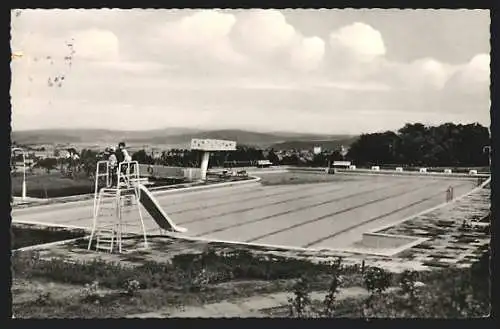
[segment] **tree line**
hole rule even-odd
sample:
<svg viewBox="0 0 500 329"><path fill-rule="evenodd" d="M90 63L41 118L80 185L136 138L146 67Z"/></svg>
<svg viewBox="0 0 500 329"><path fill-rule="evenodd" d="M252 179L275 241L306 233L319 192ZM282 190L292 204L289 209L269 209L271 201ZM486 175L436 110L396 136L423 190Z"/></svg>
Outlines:
<svg viewBox="0 0 500 329"><path fill-rule="evenodd" d="M489 153L484 151L484 147L490 145L489 129L477 123L464 125L460 124L447 123L437 126L426 126L420 123L407 124L396 132L388 131L380 133L366 134L361 135L359 139L352 144L346 158L360 165L396 164L414 166L487 166L489 162Z"/></svg>

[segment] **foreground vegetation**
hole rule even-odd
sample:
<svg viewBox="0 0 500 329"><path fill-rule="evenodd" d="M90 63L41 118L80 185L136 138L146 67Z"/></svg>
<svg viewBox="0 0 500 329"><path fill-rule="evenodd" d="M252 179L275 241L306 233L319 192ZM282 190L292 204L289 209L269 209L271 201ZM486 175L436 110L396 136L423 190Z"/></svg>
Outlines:
<svg viewBox="0 0 500 329"><path fill-rule="evenodd" d="M315 264L305 260L281 257L258 256L246 251L219 252L209 249L200 254L187 254L175 256L169 263L148 262L134 267L100 261L68 263L61 259L44 260L35 252L14 253L12 264L14 281L13 290L13 311L16 317L117 317L144 312L151 312L162 308L195 305L283 291L290 291L292 297L288 306L270 311L270 316L323 317L337 316L416 317L465 317L487 315L489 310L489 287L488 254L470 270L447 269L421 274L410 272L392 275L378 268L342 265L341 261ZM364 287L368 294L357 298L337 299L339 288ZM313 291L327 291L325 300L321 304L310 299L309 293ZM38 282L38 288L33 290L28 298L22 282Z"/></svg>
<svg viewBox="0 0 500 329"><path fill-rule="evenodd" d="M356 317L409 318L459 318L482 317L488 316L490 311L489 254L484 254L481 260L469 269L444 269L429 273L421 273L413 271L406 271L396 277L380 268L374 267L367 268L363 273L363 284L369 294L364 298L349 298L337 302L336 296L344 278L340 270L333 271L327 295L322 302L313 302L310 297L310 279L304 276L293 287L294 297L289 299L290 304L285 308L272 309L271 315L282 316L286 314L297 317Z"/></svg>

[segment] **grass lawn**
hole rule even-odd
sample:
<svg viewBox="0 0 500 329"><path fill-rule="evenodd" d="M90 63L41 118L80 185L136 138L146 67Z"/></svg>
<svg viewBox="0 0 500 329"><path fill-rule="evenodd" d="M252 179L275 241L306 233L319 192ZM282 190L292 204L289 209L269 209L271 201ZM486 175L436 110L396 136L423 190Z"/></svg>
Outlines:
<svg viewBox="0 0 500 329"><path fill-rule="evenodd" d="M49 174L44 173L40 174L26 175L27 195L29 197L42 198L49 198L83 194L94 193L94 180L82 176L75 179L64 177L58 172L54 172ZM22 175L16 175L11 178L12 186L12 192L14 196L21 196L23 179Z"/></svg>

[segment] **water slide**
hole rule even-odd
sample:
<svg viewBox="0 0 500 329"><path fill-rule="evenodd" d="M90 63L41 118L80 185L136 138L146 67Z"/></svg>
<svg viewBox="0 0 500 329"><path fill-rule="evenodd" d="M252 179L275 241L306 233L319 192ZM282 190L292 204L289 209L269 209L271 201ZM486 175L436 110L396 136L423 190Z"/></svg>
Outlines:
<svg viewBox="0 0 500 329"><path fill-rule="evenodd" d="M161 228L167 231L182 233L186 232L188 230L186 228L177 226L163 210L156 199L148 189L143 185L139 183L139 187L141 191L140 196L140 202L150 215Z"/></svg>

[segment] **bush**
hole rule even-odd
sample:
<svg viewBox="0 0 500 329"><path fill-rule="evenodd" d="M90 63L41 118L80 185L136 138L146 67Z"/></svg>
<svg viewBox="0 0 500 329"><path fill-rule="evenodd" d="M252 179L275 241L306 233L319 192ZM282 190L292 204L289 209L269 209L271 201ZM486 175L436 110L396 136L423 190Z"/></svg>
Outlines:
<svg viewBox="0 0 500 329"><path fill-rule="evenodd" d="M380 294L386 291L389 286L390 286L392 274L380 268L376 267L369 267L364 274L364 280L365 286L370 293L371 294Z"/></svg>
<svg viewBox="0 0 500 329"><path fill-rule="evenodd" d="M140 285L139 281L135 280L128 280L125 286L126 294L130 296L131 296L135 295L138 290L140 289Z"/></svg>
<svg viewBox="0 0 500 329"><path fill-rule="evenodd" d="M295 317L310 317L312 310L311 304L309 280L306 276L302 276L296 283L293 287L293 291L294 297L290 297L288 300L290 308L290 316Z"/></svg>
<svg viewBox="0 0 500 329"><path fill-rule="evenodd" d="M332 274L331 282L329 287L328 292L323 302L324 309L322 313L326 317L333 317L335 313L336 303L336 295L343 281L343 280L340 274L341 267L341 263L340 259L332 265Z"/></svg>
<svg viewBox="0 0 500 329"><path fill-rule="evenodd" d="M85 285L81 292L82 301L86 303L94 303L98 304L103 297L103 294L100 292L99 287L99 283L98 281L94 281L90 284L85 284Z"/></svg>
<svg viewBox="0 0 500 329"><path fill-rule="evenodd" d="M51 293L49 292L39 292L35 301L35 304L40 305L45 305L49 303L51 299Z"/></svg>

